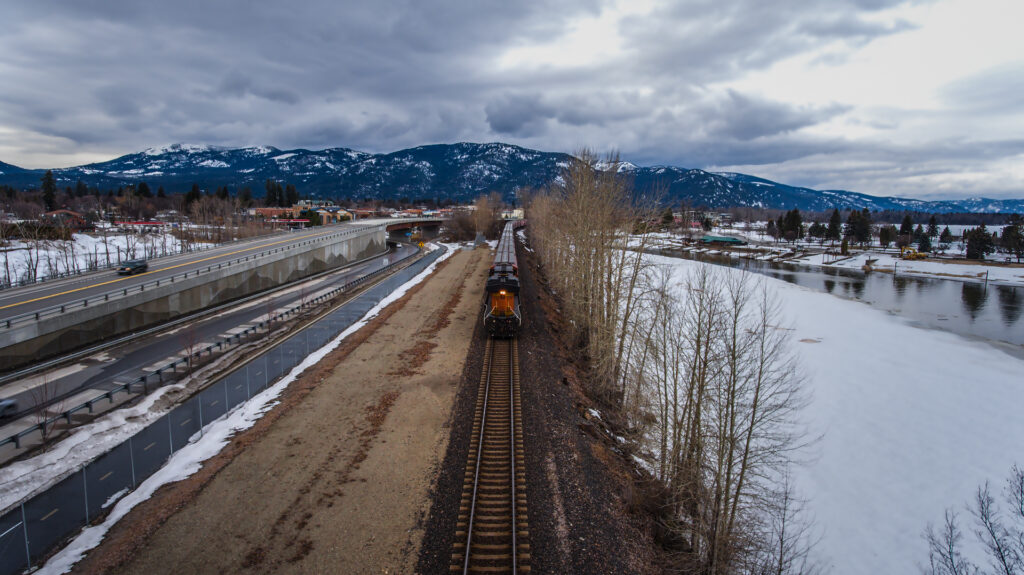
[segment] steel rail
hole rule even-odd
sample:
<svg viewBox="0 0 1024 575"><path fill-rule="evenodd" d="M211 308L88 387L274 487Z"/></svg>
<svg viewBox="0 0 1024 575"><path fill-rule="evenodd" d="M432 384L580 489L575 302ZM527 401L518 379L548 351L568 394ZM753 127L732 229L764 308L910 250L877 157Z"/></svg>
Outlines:
<svg viewBox="0 0 1024 575"><path fill-rule="evenodd" d="M470 512L467 527L466 541L464 554L463 575L467 575L470 570L469 566L471 554L471 546L477 494L478 490L480 469L485 436L488 403L491 378L491 370L494 358L494 340L490 339L488 344L487 357L487 377L485 386L479 438L477 453Z"/></svg>

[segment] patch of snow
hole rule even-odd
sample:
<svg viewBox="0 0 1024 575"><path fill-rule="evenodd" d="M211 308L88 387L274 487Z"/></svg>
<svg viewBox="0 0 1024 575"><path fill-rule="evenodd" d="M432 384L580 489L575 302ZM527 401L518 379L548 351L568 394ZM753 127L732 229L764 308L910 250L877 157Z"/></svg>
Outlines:
<svg viewBox="0 0 1024 575"><path fill-rule="evenodd" d="M196 165L206 167L213 168L227 168L231 166L227 163L219 160L204 160Z"/></svg>

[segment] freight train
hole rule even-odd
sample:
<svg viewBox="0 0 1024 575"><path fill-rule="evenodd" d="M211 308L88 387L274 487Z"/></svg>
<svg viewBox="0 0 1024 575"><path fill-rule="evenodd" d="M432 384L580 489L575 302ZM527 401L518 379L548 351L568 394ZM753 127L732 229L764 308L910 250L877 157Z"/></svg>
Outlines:
<svg viewBox="0 0 1024 575"><path fill-rule="evenodd" d="M518 333L522 323L519 292L520 292L514 230L526 223L521 220L506 223L497 246L495 259L490 269L486 285L485 316L484 322L489 334L493 338L514 338Z"/></svg>

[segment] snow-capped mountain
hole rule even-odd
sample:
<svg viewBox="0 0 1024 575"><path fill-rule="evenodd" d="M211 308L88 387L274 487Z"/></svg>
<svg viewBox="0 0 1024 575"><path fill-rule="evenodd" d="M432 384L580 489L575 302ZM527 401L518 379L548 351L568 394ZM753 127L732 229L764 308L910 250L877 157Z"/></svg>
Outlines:
<svg viewBox="0 0 1024 575"><path fill-rule="evenodd" d="M543 186L555 180L571 158L566 154L537 151L502 143L459 143L422 146L386 154L373 154L345 148L282 150L266 146L235 148L177 144L123 156L110 161L52 171L61 186L74 185L77 180L105 189L146 181L152 189L162 185L168 193L187 191L195 182L207 190L226 185L233 189L249 186L257 197L263 194L265 180L272 179L295 185L301 194L322 197L358 199L445 198L467 202L481 193L496 191L511 200L518 189ZM1024 200L995 200L980 198L937 202L891 197L880 197L840 190L818 190L791 186L744 174L711 172L668 166L640 167L625 161L618 166L618 173L633 178L639 194L658 194L664 203L722 208L738 206L825 211L834 207L879 210L950 212L1024 212ZM37 187L45 170L26 170L0 162L0 183L20 187Z"/></svg>

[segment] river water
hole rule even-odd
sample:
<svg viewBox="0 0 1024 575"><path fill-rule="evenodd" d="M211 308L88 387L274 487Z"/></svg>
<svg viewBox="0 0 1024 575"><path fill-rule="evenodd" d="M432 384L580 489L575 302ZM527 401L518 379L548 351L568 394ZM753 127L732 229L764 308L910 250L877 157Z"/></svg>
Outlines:
<svg viewBox="0 0 1024 575"><path fill-rule="evenodd" d="M734 258L720 254L694 254L667 250L656 253L748 270L812 289L863 302L877 308L909 319L921 326L948 331L969 337L1008 343L1018 346L1015 355L1024 351L1024 288L932 278L924 278L854 270Z"/></svg>

